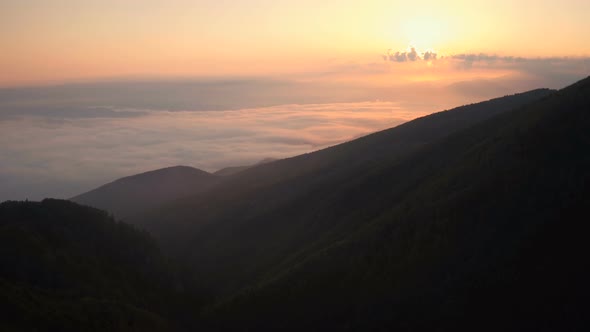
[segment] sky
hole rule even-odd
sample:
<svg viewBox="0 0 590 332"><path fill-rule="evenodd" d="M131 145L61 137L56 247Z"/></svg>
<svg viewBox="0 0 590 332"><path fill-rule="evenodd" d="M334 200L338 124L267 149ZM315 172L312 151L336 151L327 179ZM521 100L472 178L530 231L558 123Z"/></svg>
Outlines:
<svg viewBox="0 0 590 332"><path fill-rule="evenodd" d="M386 50L403 51L411 45L422 51L434 50L441 54L481 53L519 57L590 57L589 28L590 1L582 0L549 1L545 0L447 1L422 1L418 2L384 0L362 1L338 0L248 0L3 0L0 4L0 43L3 47L0 56L1 85L11 85L124 76L265 75L324 70L328 67L351 62L370 63L378 60Z"/></svg>
<svg viewBox="0 0 590 332"><path fill-rule="evenodd" d="M51 197L67 198L119 177L161 167L183 164L211 171L224 167L254 163L265 158L282 158L323 148L378 130L384 129L426 114L464 104L541 87L561 88L590 74L590 0L538 1L389 1L180 0L2 0L0 6L0 200Z"/></svg>

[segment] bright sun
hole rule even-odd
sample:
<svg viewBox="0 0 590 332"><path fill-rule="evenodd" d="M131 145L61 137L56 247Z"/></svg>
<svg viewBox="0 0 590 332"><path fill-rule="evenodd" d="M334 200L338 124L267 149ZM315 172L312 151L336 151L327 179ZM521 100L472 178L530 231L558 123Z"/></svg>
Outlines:
<svg viewBox="0 0 590 332"><path fill-rule="evenodd" d="M441 20L433 17L414 17L403 22L401 26L403 33L411 44L412 45L419 49L424 49L439 48L444 41L446 33L446 27Z"/></svg>

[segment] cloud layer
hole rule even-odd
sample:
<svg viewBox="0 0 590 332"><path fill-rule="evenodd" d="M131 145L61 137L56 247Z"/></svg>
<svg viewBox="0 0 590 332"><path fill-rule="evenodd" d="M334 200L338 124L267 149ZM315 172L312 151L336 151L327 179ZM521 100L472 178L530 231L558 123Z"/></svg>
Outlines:
<svg viewBox="0 0 590 332"><path fill-rule="evenodd" d="M0 190L0 199L39 199L45 196L69 197L119 177L171 165L189 165L210 171L228 166L254 163L266 157L284 158L330 146L371 132L393 126L426 113L415 110L410 111L390 102L366 102L362 103L336 103L299 105L295 104L261 108L221 111L201 111L109 110L131 116L99 117L60 117L30 116L14 117L0 121L1 148L0 179L5 184Z"/></svg>
<svg viewBox="0 0 590 332"><path fill-rule="evenodd" d="M189 165L211 171L224 167L254 163L266 157L281 158L315 150L403 122L425 114L464 104L541 87L561 88L582 78L590 73L590 58L528 58L470 53L443 56L432 51L424 52L412 48L402 52L388 52L376 63L336 62L323 71L292 77L259 78L195 79L94 82L55 86L0 89L0 200L51 197L69 197L119 177L157 168L180 164ZM378 99L385 102L358 102Z"/></svg>

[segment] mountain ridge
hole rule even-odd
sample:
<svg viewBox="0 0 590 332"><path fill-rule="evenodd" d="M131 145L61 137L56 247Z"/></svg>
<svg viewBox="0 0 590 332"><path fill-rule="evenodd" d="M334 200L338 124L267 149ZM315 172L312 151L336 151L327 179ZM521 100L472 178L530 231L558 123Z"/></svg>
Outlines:
<svg viewBox="0 0 590 332"><path fill-rule="evenodd" d="M254 164L250 165L238 166L231 166L220 169L212 173L215 175L224 176L230 176L236 174L253 167L278 160L279 159L271 158L265 158Z"/></svg>
<svg viewBox="0 0 590 332"><path fill-rule="evenodd" d="M126 219L149 207L157 206L180 198L191 193L203 191L219 183L219 177L207 172L193 167L178 165L145 172L120 178L97 188L71 198L72 201L106 210L114 214L118 218Z"/></svg>
<svg viewBox="0 0 590 332"><path fill-rule="evenodd" d="M139 216L130 222L140 224L150 231L162 242L163 248L191 262L206 278L201 281L212 289L221 288L231 292L270 272L284 261L306 248L354 231L360 224L388 204L381 198L390 195L386 190L381 196L373 190L383 180L370 176L384 167L396 165L408 155L420 150L430 142L489 118L551 94L551 90L534 90L530 92L501 98L432 115L337 146L255 167L237 174L227 181L206 192L186 197L160 209ZM418 180L405 176L396 179L395 195L399 197ZM226 280L226 276L234 274L237 270L244 276ZM363 210L355 211L354 206L365 206ZM219 242L232 245L228 247L218 246ZM359 185L365 189L351 190Z"/></svg>
<svg viewBox="0 0 590 332"><path fill-rule="evenodd" d="M590 77L558 91L536 90L444 111L326 149L253 167L225 178L179 166L162 172L198 174L198 182L188 184L182 198L135 206L138 212L126 220L150 231L163 250L147 234L114 219L105 212L66 201L8 202L0 204L0 236L7 245L0 250L0 293L9 300L2 307L12 317L32 317L32 324L16 318L1 326L44 328L49 321L56 330L104 329L123 330L281 331L482 330L580 331L590 327L585 307L590 294L590 272L587 209L590 203ZM73 292L65 303L60 293L40 293L35 285L68 287ZM148 184L139 173L141 191L157 189L163 178ZM203 179L224 179L202 188ZM183 176L172 177L171 184L186 183Z"/></svg>
<svg viewBox="0 0 590 332"><path fill-rule="evenodd" d="M338 241L331 241L288 263L271 278L264 280L205 312L212 320L213 328L247 326L253 330L319 330L333 328L348 330L397 329L410 327L416 330L455 330L477 325L480 330L578 330L590 323L577 309L590 294L586 281L588 264L579 260L589 249L584 237L590 229L583 221L575 220L590 202L590 165L588 128L590 124L590 79L586 79L515 111L506 113L450 136L407 159L402 169L420 168L428 174L407 193L407 197L386 209L361 228ZM374 175L387 184L388 169L383 169L383 175ZM232 322L223 321L223 317L232 317ZM560 174L549 179L545 174Z"/></svg>

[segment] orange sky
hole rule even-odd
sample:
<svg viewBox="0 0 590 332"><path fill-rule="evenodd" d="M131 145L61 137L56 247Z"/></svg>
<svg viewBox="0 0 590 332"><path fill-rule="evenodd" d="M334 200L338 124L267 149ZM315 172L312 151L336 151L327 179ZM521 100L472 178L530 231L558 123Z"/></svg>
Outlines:
<svg viewBox="0 0 590 332"><path fill-rule="evenodd" d="M0 2L0 85L5 86L109 77L152 76L269 75L326 71L348 63L367 64L382 61L380 56L389 50L405 51L410 44L423 51L431 49L442 55L466 53L482 53L532 58L541 57L590 57L589 28L590 0L547 1L543 0L449 1L399 1L302 0L294 1L270 0L231 1L225 0L9 0ZM417 79L436 74L420 72L415 74Z"/></svg>

